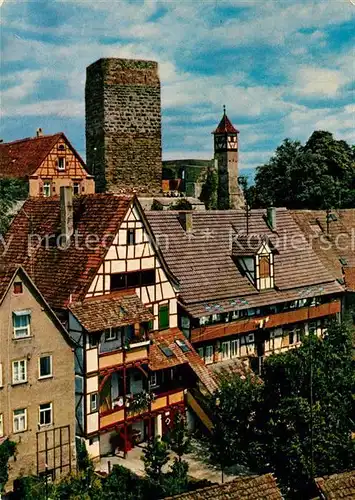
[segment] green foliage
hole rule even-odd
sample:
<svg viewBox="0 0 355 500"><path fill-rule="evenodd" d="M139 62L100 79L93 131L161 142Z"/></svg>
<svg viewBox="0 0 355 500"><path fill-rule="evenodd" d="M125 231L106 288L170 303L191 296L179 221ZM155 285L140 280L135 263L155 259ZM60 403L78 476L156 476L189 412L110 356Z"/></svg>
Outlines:
<svg viewBox="0 0 355 500"><path fill-rule="evenodd" d="M14 492L12 496L13 500L30 500L34 499L39 500L47 500L48 497L52 498L54 490L54 486L48 482L46 483L45 479L41 477L33 476L24 476L15 480L14 485Z"/></svg>
<svg viewBox="0 0 355 500"><path fill-rule="evenodd" d="M103 491L101 479L92 471L88 470L87 472L79 472L67 476L57 484L51 496L52 500L101 500L103 497Z"/></svg>
<svg viewBox="0 0 355 500"><path fill-rule="evenodd" d="M169 207L169 210L192 210L193 208L190 202L185 198L180 198L180 199Z"/></svg>
<svg viewBox="0 0 355 500"><path fill-rule="evenodd" d="M207 170L206 179L202 187L200 198L201 201L204 202L207 210L212 210L217 208L217 199L218 177L215 168L209 167Z"/></svg>
<svg viewBox="0 0 355 500"><path fill-rule="evenodd" d="M166 465L169 460L169 455L168 448L165 442L161 441L162 440L158 437L149 440L145 449L144 454L142 458L147 476L153 483L160 483L162 478L162 469L164 465Z"/></svg>
<svg viewBox="0 0 355 500"><path fill-rule="evenodd" d="M268 163L258 167L255 179L255 187L249 188L248 192L253 207L266 206L285 206L289 208L325 209L333 207L355 207L355 158L354 149L344 141L336 141L330 132L322 131L315 131L304 146L299 142L287 139L278 147Z"/></svg>
<svg viewBox="0 0 355 500"><path fill-rule="evenodd" d="M0 180L0 234L4 234L6 232L11 221L11 217L8 213L11 209L14 204L18 201L26 199L28 192L28 185L25 181L18 179L14 179L4 178Z"/></svg>
<svg viewBox="0 0 355 500"><path fill-rule="evenodd" d="M8 462L11 457L14 456L16 449L16 444L8 439L6 439L0 446L0 493L3 491L8 480L8 469L9 467Z"/></svg>
<svg viewBox="0 0 355 500"><path fill-rule="evenodd" d="M94 470L94 467L91 459L90 458L86 448L85 442L79 438L77 438L76 441L77 469L80 471Z"/></svg>
<svg viewBox="0 0 355 500"><path fill-rule="evenodd" d="M352 417L354 413L355 374L352 357L352 332L344 325L334 323L329 329L323 340L313 335L305 337L301 348L267 358L263 367L262 384L249 379L243 380L236 376L226 376L219 393L210 402L214 417L214 429L210 446L211 456L223 466L241 464L260 474L269 470L273 472L286 490L290 498L306 498L314 477L330 474L355 467L355 444L351 437L355 427Z"/></svg>
<svg viewBox="0 0 355 500"><path fill-rule="evenodd" d="M163 207L161 203L154 199L151 207L151 210L156 211L162 211L163 209Z"/></svg>
<svg viewBox="0 0 355 500"><path fill-rule="evenodd" d="M176 495L181 494L189 490L188 475L188 462L184 461L179 458L175 458L173 464L170 469L168 473L164 475L163 484L163 492L164 496L172 496Z"/></svg>
<svg viewBox="0 0 355 500"><path fill-rule="evenodd" d="M131 471L119 465L114 465L110 475L104 480L102 500L110 500L114 498L118 500L136 500L143 498L144 488L144 481Z"/></svg>
<svg viewBox="0 0 355 500"><path fill-rule="evenodd" d="M175 413L173 425L170 431L167 436L167 442L171 450L177 454L179 461L181 461L182 456L190 452L191 446L191 440L188 434L185 416L181 412Z"/></svg>

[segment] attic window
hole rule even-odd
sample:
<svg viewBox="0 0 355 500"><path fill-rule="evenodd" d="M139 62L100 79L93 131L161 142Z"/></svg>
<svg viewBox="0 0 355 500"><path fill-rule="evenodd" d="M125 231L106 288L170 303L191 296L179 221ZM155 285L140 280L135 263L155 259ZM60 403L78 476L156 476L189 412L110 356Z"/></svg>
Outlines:
<svg viewBox="0 0 355 500"><path fill-rule="evenodd" d="M66 166L65 157L59 157L58 160L58 170L63 171L64 171Z"/></svg>
<svg viewBox="0 0 355 500"><path fill-rule="evenodd" d="M165 356L169 358L173 356L173 351L167 346L163 345L159 345L160 350L162 351Z"/></svg>
<svg viewBox="0 0 355 500"><path fill-rule="evenodd" d="M256 288L259 290L269 289L274 287L274 275L273 254L269 253L267 254L263 253L258 255L255 260L256 270Z"/></svg>
<svg viewBox="0 0 355 500"><path fill-rule="evenodd" d="M61 151L65 150L65 148L64 144L60 144L58 147L58 150L62 150Z"/></svg>
<svg viewBox="0 0 355 500"><path fill-rule="evenodd" d="M22 282L15 282L14 285L13 289L13 293L17 295L23 293L23 287Z"/></svg>
<svg viewBox="0 0 355 500"><path fill-rule="evenodd" d="M185 342L185 341L178 339L176 339L175 342L180 349L181 349L183 353L189 352L190 350L190 349L186 343Z"/></svg>

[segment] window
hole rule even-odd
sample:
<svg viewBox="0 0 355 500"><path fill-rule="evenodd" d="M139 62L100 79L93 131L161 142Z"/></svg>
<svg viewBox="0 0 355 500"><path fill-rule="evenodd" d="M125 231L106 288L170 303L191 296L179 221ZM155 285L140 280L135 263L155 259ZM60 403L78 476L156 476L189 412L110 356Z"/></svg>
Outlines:
<svg viewBox="0 0 355 500"><path fill-rule="evenodd" d="M259 272L260 278L266 278L270 277L270 260L269 256L261 256L259 259Z"/></svg>
<svg viewBox="0 0 355 500"><path fill-rule="evenodd" d="M148 323L148 331L152 331L154 328L154 319L151 319ZM153 308L154 307L148 307L148 309L154 316Z"/></svg>
<svg viewBox="0 0 355 500"><path fill-rule="evenodd" d="M66 166L65 157L59 157L58 160L58 170L64 171Z"/></svg>
<svg viewBox="0 0 355 500"><path fill-rule="evenodd" d="M131 228L127 230L127 245L134 245L135 243L135 229L133 229Z"/></svg>
<svg viewBox="0 0 355 500"><path fill-rule="evenodd" d="M4 429L3 418L3 414L0 414L0 437L1 439L4 435Z"/></svg>
<svg viewBox="0 0 355 500"><path fill-rule="evenodd" d="M206 364L213 363L213 345L209 345L205 347L205 362Z"/></svg>
<svg viewBox="0 0 355 500"><path fill-rule="evenodd" d="M239 343L238 339L236 339L231 341L231 357L234 358L235 358L239 356Z"/></svg>
<svg viewBox="0 0 355 500"><path fill-rule="evenodd" d="M12 364L12 383L14 384L18 384L27 382L27 360L23 359L24 360L13 361Z"/></svg>
<svg viewBox="0 0 355 500"><path fill-rule="evenodd" d="M52 358L51 354L46 356L41 356L39 362L39 378L45 378L52 377Z"/></svg>
<svg viewBox="0 0 355 500"><path fill-rule="evenodd" d="M52 403L44 403L39 406L39 425L43 426L44 425L48 425L52 424Z"/></svg>
<svg viewBox="0 0 355 500"><path fill-rule="evenodd" d="M49 181L45 181L43 184L43 196L46 197L50 197L51 195L51 183Z"/></svg>
<svg viewBox="0 0 355 500"><path fill-rule="evenodd" d="M154 387L157 386L157 374L156 372L152 372L150 375L150 387Z"/></svg>
<svg viewBox="0 0 355 500"><path fill-rule="evenodd" d="M222 342L222 360L229 359L230 357L230 343L229 341L227 342Z"/></svg>
<svg viewBox="0 0 355 500"><path fill-rule="evenodd" d="M114 328L109 328L109 329L105 331L105 342L108 341L112 341L117 340L118 336L118 329Z"/></svg>
<svg viewBox="0 0 355 500"><path fill-rule="evenodd" d="M204 359L204 349L203 347L199 347L198 349L197 347L197 352L202 359Z"/></svg>
<svg viewBox="0 0 355 500"><path fill-rule="evenodd" d="M92 393L94 394L90 394L90 411L92 412L96 412L98 409L98 393Z"/></svg>
<svg viewBox="0 0 355 500"><path fill-rule="evenodd" d="M18 339L31 336L30 335L30 311L19 311L13 313L13 322L14 336L17 340Z"/></svg>
<svg viewBox="0 0 355 500"><path fill-rule="evenodd" d="M159 305L159 330L169 328L169 304L165 304L163 305Z"/></svg>
<svg viewBox="0 0 355 500"><path fill-rule="evenodd" d="M13 293L17 295L23 293L23 286L21 282L15 282L14 285L13 289Z"/></svg>
<svg viewBox="0 0 355 500"><path fill-rule="evenodd" d="M97 334L90 334L89 337L89 347L92 348L93 348L98 346L100 342L100 336Z"/></svg>
<svg viewBox="0 0 355 500"><path fill-rule="evenodd" d="M312 335L316 335L317 333L317 322L315 321L313 321L308 324L308 333Z"/></svg>
<svg viewBox="0 0 355 500"><path fill-rule="evenodd" d="M13 412L13 432L15 433L25 431L27 430L27 410L25 409L18 409Z"/></svg>
<svg viewBox="0 0 355 500"><path fill-rule="evenodd" d="M140 271L125 273L114 273L110 275L111 281L111 290L117 290L130 288L134 288L153 285L155 284L155 272L154 268L149 270Z"/></svg>
<svg viewBox="0 0 355 500"><path fill-rule="evenodd" d="M73 195L79 195L80 193L80 183L78 182L74 182L73 185Z"/></svg>

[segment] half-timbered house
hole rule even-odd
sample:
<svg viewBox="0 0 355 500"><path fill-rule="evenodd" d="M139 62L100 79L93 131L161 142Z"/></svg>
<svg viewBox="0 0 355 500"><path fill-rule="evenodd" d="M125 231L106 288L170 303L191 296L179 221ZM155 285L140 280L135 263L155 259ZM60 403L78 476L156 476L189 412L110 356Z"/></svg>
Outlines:
<svg viewBox="0 0 355 500"><path fill-rule="evenodd" d="M330 319L339 316L344 288L323 265L286 208L265 210L239 211L181 212L147 212L147 217L154 233L160 241L160 248L170 268L180 283L178 311L179 315L179 326L207 364L220 362L236 358L249 359L258 370L264 357L272 353L278 353L299 345L303 334L315 332L320 335L324 332Z"/></svg>
<svg viewBox="0 0 355 500"><path fill-rule="evenodd" d="M88 174L84 161L63 133L59 133L52 135L43 135L41 129L38 129L36 137L22 139L11 142L0 144L0 178L13 178L20 179L27 183L29 196L39 196L46 197L59 195L61 186L71 186L75 195L95 193L94 177Z"/></svg>
<svg viewBox="0 0 355 500"><path fill-rule="evenodd" d="M4 249L4 261L21 261L51 305L55 308L76 344L76 434L85 439L91 456L95 457L119 450L125 453L136 443L156 434L162 435L173 422L174 412L185 410L188 390L197 386L210 391L216 387L210 372L178 327L177 302L178 281L170 271L154 239L140 204L134 196L99 194L72 198L71 188L62 188L61 200L53 198L29 199L14 220L6 237Z"/></svg>

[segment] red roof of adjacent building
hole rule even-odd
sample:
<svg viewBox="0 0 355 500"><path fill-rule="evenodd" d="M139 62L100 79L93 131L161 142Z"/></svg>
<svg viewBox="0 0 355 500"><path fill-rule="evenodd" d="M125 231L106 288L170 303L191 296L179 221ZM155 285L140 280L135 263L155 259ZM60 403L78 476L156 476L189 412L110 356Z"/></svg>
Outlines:
<svg viewBox="0 0 355 500"><path fill-rule="evenodd" d="M150 334L152 344L149 351L149 361L150 369L155 371L163 369L170 368L183 364L189 364L193 371L209 392L213 392L217 389L217 384L212 373L183 334L178 328L170 328L170 329ZM183 342L187 348L186 353L179 347L176 341ZM168 347L173 355L166 356L161 348Z"/></svg>
<svg viewBox="0 0 355 500"><path fill-rule="evenodd" d="M81 157L69 142L64 133L60 132L53 135L48 135L26 138L6 143L0 143L0 177L9 177L25 179L34 174L51 151L57 142L63 137L84 167L85 165Z"/></svg>
<svg viewBox="0 0 355 500"><path fill-rule="evenodd" d="M232 124L225 112L224 112L223 116L218 126L214 132L212 133L215 134L238 134L239 132Z"/></svg>
<svg viewBox="0 0 355 500"><path fill-rule="evenodd" d="M7 265L12 264L22 265L36 284L52 307L57 308L64 308L72 301L83 300L87 290L113 240L134 196L106 194L94 194L76 197L73 201L74 228L75 232L67 249L61 249L55 243L56 236L60 234L60 203L59 198L31 198L27 200L15 218L5 237L5 247L0 243L1 264ZM84 244L94 235L96 243Z"/></svg>

